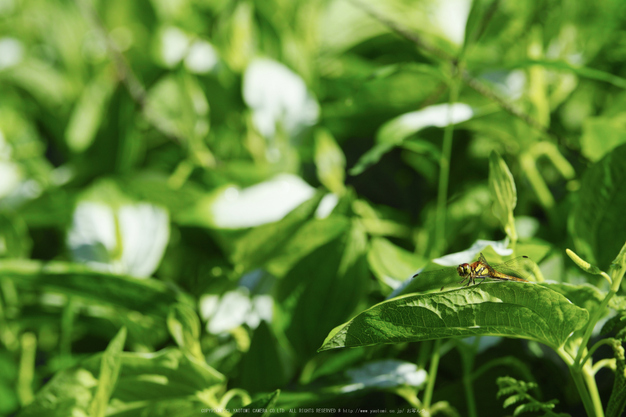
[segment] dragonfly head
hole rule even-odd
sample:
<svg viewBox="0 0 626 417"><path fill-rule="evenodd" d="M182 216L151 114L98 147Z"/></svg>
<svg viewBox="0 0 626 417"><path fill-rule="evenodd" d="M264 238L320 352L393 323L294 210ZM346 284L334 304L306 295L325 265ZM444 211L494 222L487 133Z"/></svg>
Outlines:
<svg viewBox="0 0 626 417"><path fill-rule="evenodd" d="M471 271L470 265L467 263L462 263L464 264L460 264L457 268L457 272L459 276L464 278L470 275Z"/></svg>

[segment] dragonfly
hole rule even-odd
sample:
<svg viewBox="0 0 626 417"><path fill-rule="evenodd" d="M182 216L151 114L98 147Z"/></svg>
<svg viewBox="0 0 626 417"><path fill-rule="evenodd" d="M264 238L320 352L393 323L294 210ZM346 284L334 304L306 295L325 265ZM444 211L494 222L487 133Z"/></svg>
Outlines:
<svg viewBox="0 0 626 417"><path fill-rule="evenodd" d="M429 282L440 282L449 278L456 274L462 278L459 284L467 282L464 286L476 284L476 280L480 280L479 285L487 279L491 279L503 281L507 281L528 282L529 272L532 267L532 262L527 256L523 256L512 259L503 263L491 265L481 252L478 260L474 262L461 264L456 267L445 268L440 270L430 271L415 274L413 278L418 276L422 279ZM441 289L445 289L445 284Z"/></svg>

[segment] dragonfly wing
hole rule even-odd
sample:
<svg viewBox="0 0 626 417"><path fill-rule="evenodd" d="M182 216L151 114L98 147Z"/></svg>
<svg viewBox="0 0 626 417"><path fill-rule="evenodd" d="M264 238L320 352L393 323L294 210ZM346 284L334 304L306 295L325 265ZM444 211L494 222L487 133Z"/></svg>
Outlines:
<svg viewBox="0 0 626 417"><path fill-rule="evenodd" d="M444 284L448 284L459 278L458 274L455 267L450 267L442 269L426 271L418 274L415 278L420 280L421 285L427 288L432 287L438 287Z"/></svg>
<svg viewBox="0 0 626 417"><path fill-rule="evenodd" d="M482 253L481 252L478 261L479 262L485 265L491 275L492 274L494 273L494 268L488 263L486 259Z"/></svg>
<svg viewBox="0 0 626 417"><path fill-rule="evenodd" d="M535 266L533 261L527 257L523 256L522 257L518 257L497 265L493 265L493 268L499 272L509 275L527 280L529 280L529 277L534 276L533 270Z"/></svg>

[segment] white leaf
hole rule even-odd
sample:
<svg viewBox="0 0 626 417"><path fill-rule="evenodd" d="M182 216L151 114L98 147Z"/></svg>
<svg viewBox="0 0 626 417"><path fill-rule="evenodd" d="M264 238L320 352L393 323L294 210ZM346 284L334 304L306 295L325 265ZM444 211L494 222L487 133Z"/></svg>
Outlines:
<svg viewBox="0 0 626 417"><path fill-rule="evenodd" d="M75 209L72 226L68 234L67 242L74 259L78 262L84 263L96 269L108 272L127 274L137 277L148 277L154 273L162 257L169 238L169 220L166 210L149 204L124 205L116 212L105 204L83 201ZM119 233L115 231L119 227Z"/></svg>
<svg viewBox="0 0 626 417"><path fill-rule="evenodd" d="M24 53L24 49L21 42L16 39L6 37L8 38L0 38L0 70L14 66L18 64L22 61Z"/></svg>
<svg viewBox="0 0 626 417"><path fill-rule="evenodd" d="M422 369L418 369L415 364L399 360L392 359L370 362L358 367L347 370L346 374L350 379L352 384L344 387L341 391L346 392L369 387L384 388L391 388L404 385L414 386L416 387L422 385L426 380L427 373Z"/></svg>
<svg viewBox="0 0 626 417"><path fill-rule="evenodd" d="M196 40L191 46L184 62L187 69L191 72L201 74L207 73L215 69L219 62L219 57L214 47L210 43L200 40Z"/></svg>
<svg viewBox="0 0 626 417"><path fill-rule="evenodd" d="M461 264L470 262L481 252L490 245L496 253L501 256L508 256L514 253L512 249L507 248L509 243L508 238L501 241L477 240L471 247L464 251L450 254L433 260L434 263L445 266L457 266Z"/></svg>
<svg viewBox="0 0 626 417"><path fill-rule="evenodd" d="M213 202L210 209L214 225L221 228L242 228L251 227L280 220L296 207L313 196L315 190L298 176L287 174L282 174L268 181L241 190L234 186L229 187L222 191Z"/></svg>
<svg viewBox="0 0 626 417"><path fill-rule="evenodd" d="M315 124L319 116L319 105L313 96L309 93L303 80L296 74L280 63L267 59L256 59L246 69L243 81L243 93L245 102L253 111L253 121L258 131L268 139L274 136L277 122L281 122L285 130L290 136L295 136L307 127Z"/></svg>

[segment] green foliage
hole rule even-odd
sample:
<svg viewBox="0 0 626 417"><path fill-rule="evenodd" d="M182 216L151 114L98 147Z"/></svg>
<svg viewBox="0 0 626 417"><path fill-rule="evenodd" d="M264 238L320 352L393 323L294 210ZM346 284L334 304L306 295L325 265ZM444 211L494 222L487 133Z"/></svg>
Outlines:
<svg viewBox="0 0 626 417"><path fill-rule="evenodd" d="M615 380L611 396L607 405L606 414L609 417L616 417L622 415L625 407L626 407L626 359L624 353L624 349L620 340L615 340L612 345L616 361Z"/></svg>
<svg viewBox="0 0 626 417"><path fill-rule="evenodd" d="M126 328L122 328L118 334L113 339L102 355L102 362L98 376L98 384L92 401L89 408L89 414L93 416L101 417L105 415L107 406L117 381L121 365L121 353L123 350L127 332Z"/></svg>
<svg viewBox="0 0 626 417"><path fill-rule="evenodd" d="M490 155L489 160L490 169L489 172L489 182L490 190L494 204L493 210L495 215L501 223L508 237L513 241L517 241L517 234L515 228L513 212L517 203L517 194L513 177L506 164L498 154L494 152Z"/></svg>
<svg viewBox="0 0 626 417"><path fill-rule="evenodd" d="M277 390L272 393L265 396L251 403L243 408L248 411L241 411L237 413L233 414L233 417L238 416L244 416L252 414L259 414L263 417L266 417L275 414L270 410L272 410L280 394L280 390ZM261 413L256 410L265 410Z"/></svg>
<svg viewBox="0 0 626 417"><path fill-rule="evenodd" d="M201 361L203 357L199 340L200 336L200 322L194 310L188 306L183 304L176 304L172 306L167 318L167 325L170 333L179 347Z"/></svg>
<svg viewBox="0 0 626 417"><path fill-rule="evenodd" d="M540 402L527 392L537 389L537 384L532 382L526 382L517 380L511 377L501 377L496 380L499 387L497 398L506 397L502 406L506 408L512 405L518 404L513 413L514 417L526 413L535 413L540 412L542 417L568 417L570 414L562 413L556 413L552 411L558 403L558 400L552 400L544 402Z"/></svg>
<svg viewBox="0 0 626 417"><path fill-rule="evenodd" d="M285 332L300 355L306 357L314 353L329 327L334 327L348 316L354 310L367 286L366 263L366 237L362 228L359 224L337 216L320 221L326 223L333 221L335 230L340 231L338 237L314 250L299 261L283 278L278 286L277 301L281 309L281 314L285 319ZM332 310L326 306L333 306Z"/></svg>
<svg viewBox="0 0 626 417"><path fill-rule="evenodd" d="M518 337L536 340L556 349L564 344L570 334L584 325L588 318L587 312L575 306L560 294L542 287L513 283L486 283L471 288L421 295L405 296L378 304L357 316L349 322L334 329L319 350L338 348L434 339L446 337L489 335Z"/></svg>
<svg viewBox="0 0 626 417"><path fill-rule="evenodd" d="M616 339L624 341L626 338L626 311L622 310L616 315L606 321L601 330L601 334L606 334L612 332L616 332Z"/></svg>
<svg viewBox="0 0 626 417"><path fill-rule="evenodd" d="M602 268L608 266L624 242L624 236L622 232L626 226L622 210L624 194L621 190L621 185L626 179L626 165L622 162L626 155L626 144L616 148L591 167L584 175L579 193L580 198L574 208L570 223L570 229L580 252L585 257Z"/></svg>
<svg viewBox="0 0 626 417"><path fill-rule="evenodd" d="M206 412L228 417L234 414L301 414L300 408L418 411L435 415L500 416L511 414L496 403L494 380L505 373L527 380L535 379L549 398L559 398L566 412L618 416L624 409L623 339L626 298L621 287L626 266L624 181L626 174L626 79L620 64L626 60L623 41L625 2L616 0L562 3L470 0L365 0L67 1L0 0L0 414L23 416L193 416ZM531 282L487 282L465 288L451 286L457 275L416 274L473 261L482 251L504 273L528 275ZM551 410L526 383L507 380L505 405L517 405L516 414L533 410L550 416ZM527 255L524 270L509 271L501 262ZM614 347L615 359L601 358L605 344ZM608 317L600 336L593 330ZM615 379L603 367L616 367Z"/></svg>

